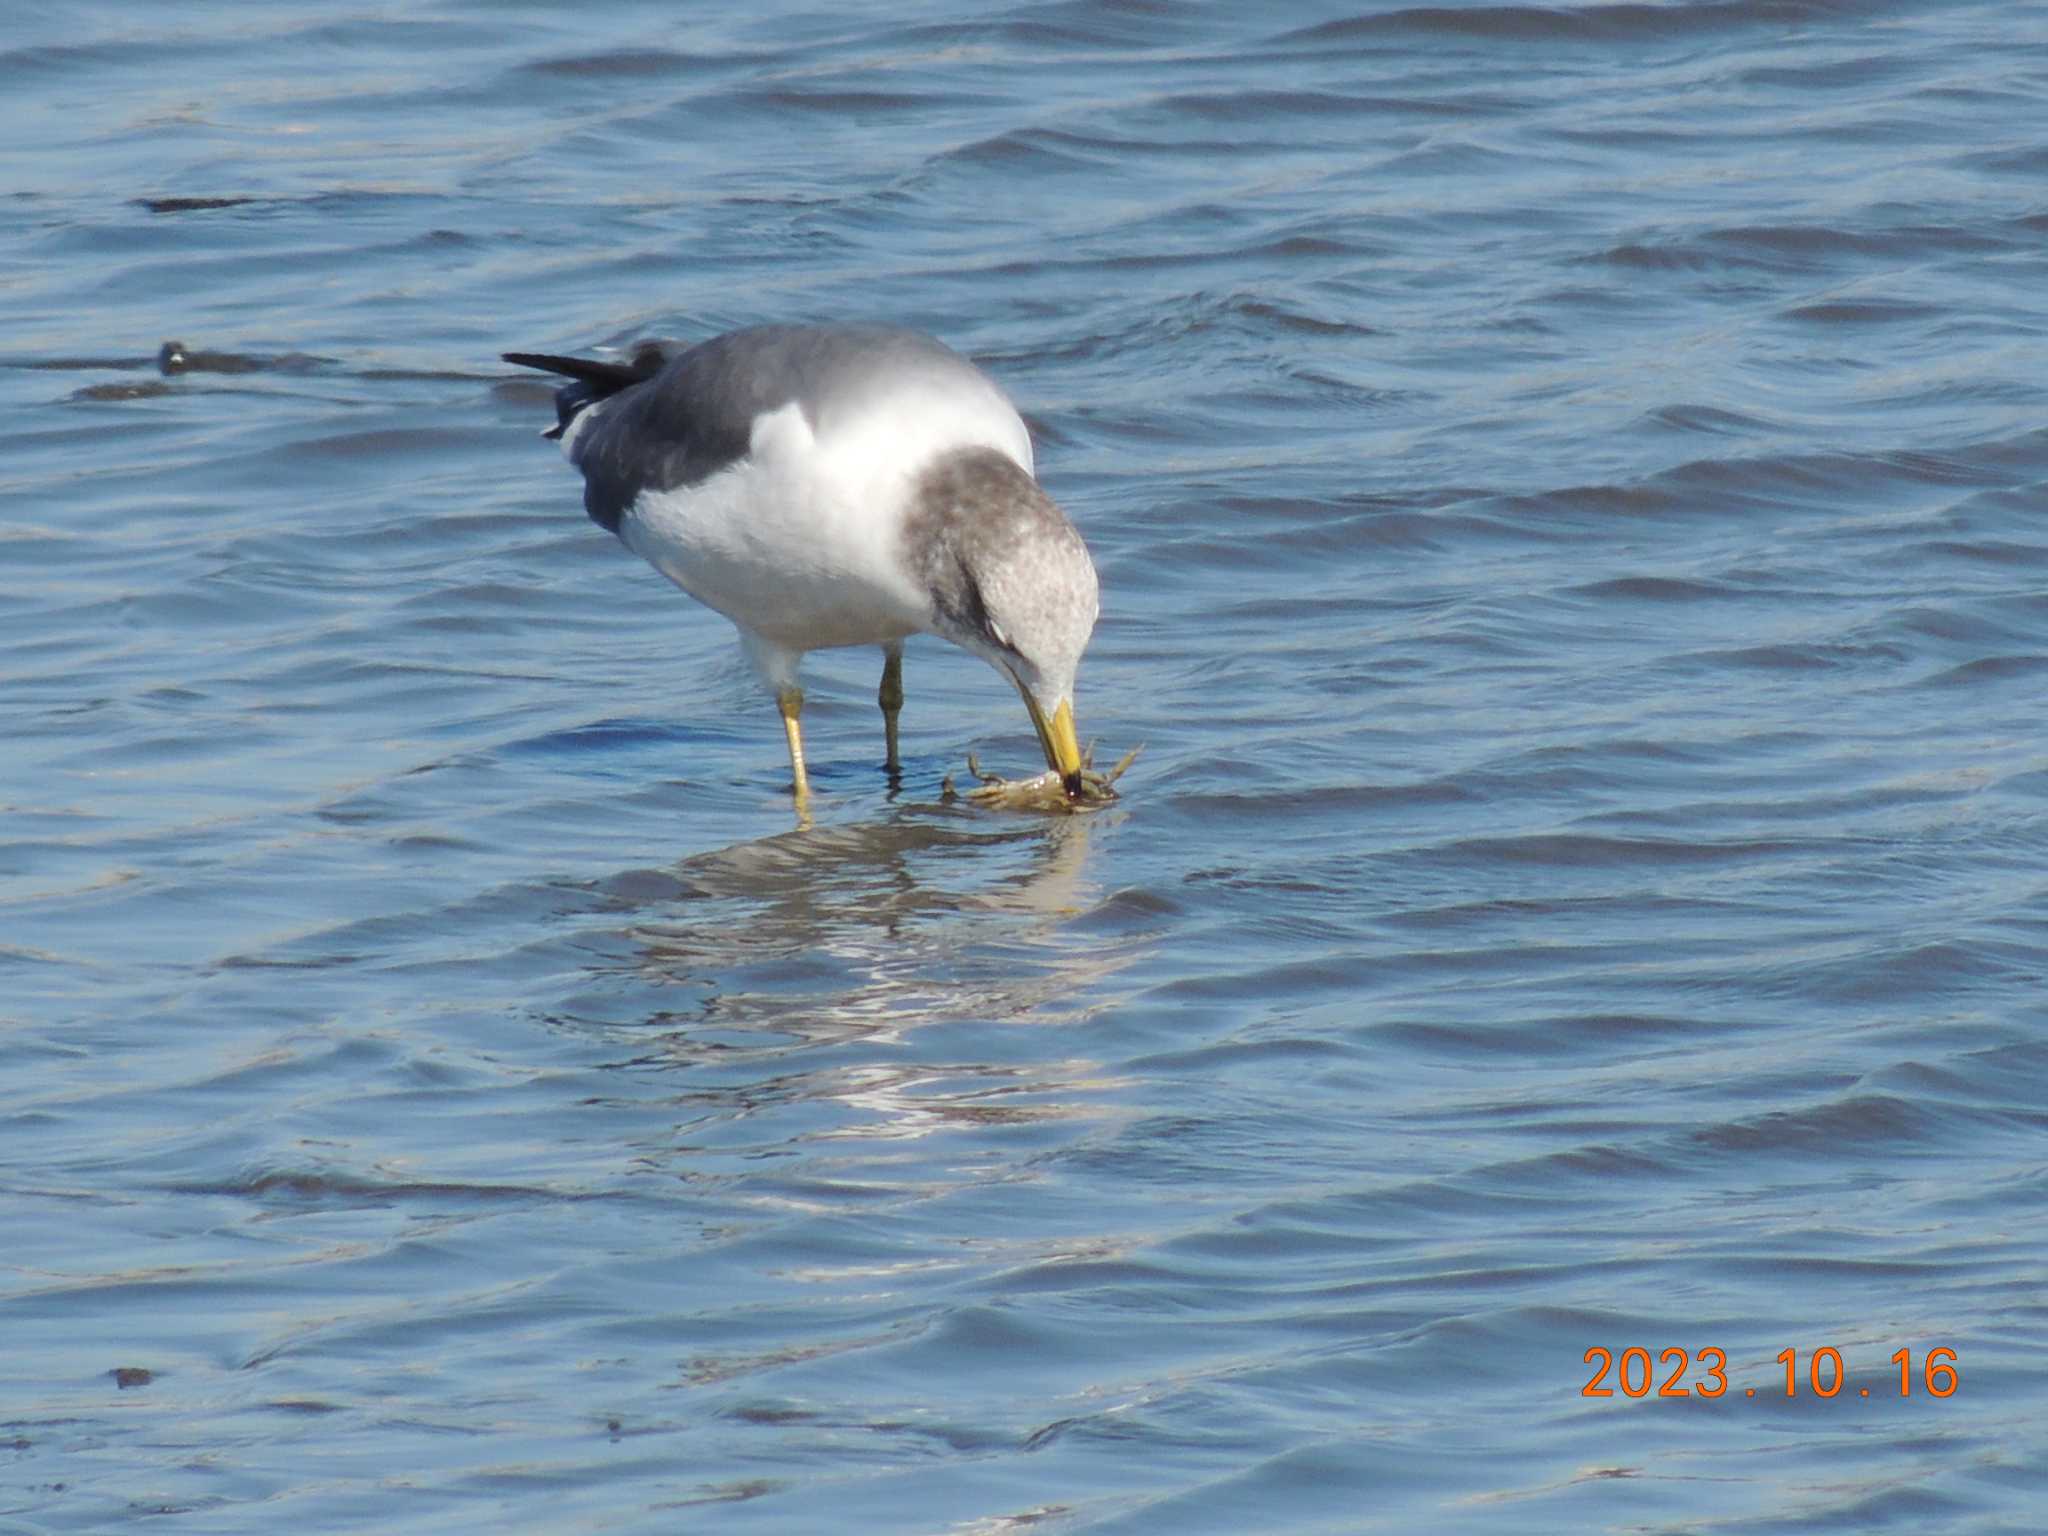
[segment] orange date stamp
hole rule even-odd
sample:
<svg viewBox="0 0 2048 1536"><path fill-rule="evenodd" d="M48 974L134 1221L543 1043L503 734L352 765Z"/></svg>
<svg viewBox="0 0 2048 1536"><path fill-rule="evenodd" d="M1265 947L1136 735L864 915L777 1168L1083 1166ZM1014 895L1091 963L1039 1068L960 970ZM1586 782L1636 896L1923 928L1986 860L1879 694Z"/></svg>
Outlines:
<svg viewBox="0 0 2048 1536"><path fill-rule="evenodd" d="M1597 1345L1584 1351L1584 1362L1595 1370L1579 1395L1590 1398L1626 1397L1697 1397L1717 1400L1730 1392L1726 1351L1710 1346L1691 1351L1674 1346L1656 1352L1654 1365L1650 1349L1634 1345L1617 1351ZM1803 1374L1800 1351L1789 1347L1773 1357L1783 1368L1782 1397L1798 1397L1803 1391L1824 1399L1839 1396L1849 1377L1840 1351L1830 1344L1805 1353ZM1954 1396L1960 1385L1958 1352L1942 1345L1923 1351L1917 1362L1910 1346L1895 1351L1888 1359L1897 1369L1897 1397L1911 1397L1916 1389L1938 1399ZM1872 1387L1859 1386L1853 1395L1869 1399ZM1760 1389L1748 1386L1741 1395L1754 1399Z"/></svg>

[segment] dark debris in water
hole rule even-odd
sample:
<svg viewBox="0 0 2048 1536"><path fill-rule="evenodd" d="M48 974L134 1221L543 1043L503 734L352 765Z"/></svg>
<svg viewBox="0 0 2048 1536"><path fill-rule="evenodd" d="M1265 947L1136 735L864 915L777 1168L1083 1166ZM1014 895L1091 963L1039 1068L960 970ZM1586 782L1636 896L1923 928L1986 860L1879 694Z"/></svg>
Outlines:
<svg viewBox="0 0 2048 1536"><path fill-rule="evenodd" d="M174 387L160 379L146 381L97 384L83 387L73 392L69 398L75 401L123 401L155 397L172 393Z"/></svg>
<svg viewBox="0 0 2048 1536"><path fill-rule="evenodd" d="M143 1387L151 1384L155 1378L151 1370L139 1367L125 1366L116 1368L109 1372L119 1390L125 1390Z"/></svg>
<svg viewBox="0 0 2048 1536"><path fill-rule="evenodd" d="M106 372L131 373L153 370L159 377L144 383L110 382L86 386L72 393L75 400L125 400L151 397L169 392L169 386L159 381L191 373L240 374L264 373L301 374L329 372L341 367L337 359L302 353L248 353L192 347L174 338L161 343L153 355L120 357L67 356L0 360L0 367L51 372ZM393 371L384 374L368 373L364 376L411 376Z"/></svg>
<svg viewBox="0 0 2048 1536"><path fill-rule="evenodd" d="M167 377L194 371L233 374L260 372L304 373L334 367L336 360L303 353L266 354L222 351L193 348L178 340L167 340L160 345L156 360L158 370Z"/></svg>
<svg viewBox="0 0 2048 1536"><path fill-rule="evenodd" d="M257 198L250 196L170 196L166 197L135 199L138 205L155 214L166 214L232 208L256 202Z"/></svg>

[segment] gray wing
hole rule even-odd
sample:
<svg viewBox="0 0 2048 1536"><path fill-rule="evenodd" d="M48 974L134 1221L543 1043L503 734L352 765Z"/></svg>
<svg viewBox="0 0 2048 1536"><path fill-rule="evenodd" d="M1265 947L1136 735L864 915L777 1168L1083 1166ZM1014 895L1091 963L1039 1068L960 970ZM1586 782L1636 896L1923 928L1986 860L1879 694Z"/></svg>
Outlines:
<svg viewBox="0 0 2048 1536"><path fill-rule="evenodd" d="M887 327L766 325L726 333L669 357L656 376L621 391L575 440L572 457L586 478L585 507L594 521L614 532L637 497L646 491L669 491L699 483L747 456L756 419L796 402L816 432L829 422L836 408L889 389L897 380L959 377L982 389L992 387L974 366L932 338L917 332Z"/></svg>

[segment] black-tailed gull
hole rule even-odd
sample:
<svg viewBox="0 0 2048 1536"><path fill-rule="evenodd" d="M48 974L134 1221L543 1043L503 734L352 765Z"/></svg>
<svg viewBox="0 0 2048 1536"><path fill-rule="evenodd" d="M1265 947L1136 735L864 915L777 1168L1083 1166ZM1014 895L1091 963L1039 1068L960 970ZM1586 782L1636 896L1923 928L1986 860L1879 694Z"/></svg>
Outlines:
<svg viewBox="0 0 2048 1536"><path fill-rule="evenodd" d="M897 772L902 643L910 633L932 632L991 663L1018 687L1051 770L1071 798L1085 789L1072 703L1077 668L1098 614L1098 580L1081 535L1034 479L1030 437L1014 406L984 372L931 337L905 329L851 325L764 325L734 331L692 346L645 341L623 362L507 352L506 361L566 376L551 437L584 476L587 513L689 594L729 618L782 713L798 799L807 795L797 665L811 648L879 644L885 658L880 690L889 771Z"/></svg>

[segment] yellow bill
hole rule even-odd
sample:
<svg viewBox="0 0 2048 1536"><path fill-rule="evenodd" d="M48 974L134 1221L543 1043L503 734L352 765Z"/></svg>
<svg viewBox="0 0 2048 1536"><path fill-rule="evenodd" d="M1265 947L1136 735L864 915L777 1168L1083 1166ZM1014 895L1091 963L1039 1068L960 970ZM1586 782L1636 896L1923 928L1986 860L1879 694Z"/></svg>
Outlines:
<svg viewBox="0 0 2048 1536"><path fill-rule="evenodd" d="M1024 699L1049 767L1057 773L1069 794L1080 794L1082 787L1081 773L1083 761L1074 723L1071 702L1063 698L1049 720L1036 699L1020 683L1019 690Z"/></svg>

